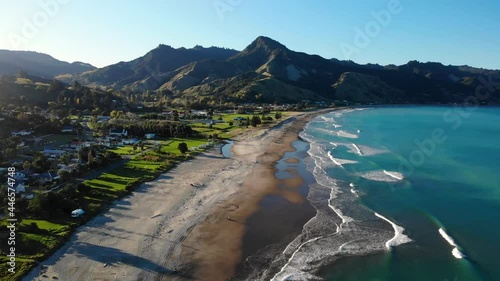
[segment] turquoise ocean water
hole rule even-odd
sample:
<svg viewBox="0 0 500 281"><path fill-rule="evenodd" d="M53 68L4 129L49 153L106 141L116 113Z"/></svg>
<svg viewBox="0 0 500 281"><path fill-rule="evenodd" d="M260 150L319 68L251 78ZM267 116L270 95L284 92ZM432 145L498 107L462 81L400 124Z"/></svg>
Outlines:
<svg viewBox="0 0 500 281"><path fill-rule="evenodd" d="M473 108L435 107L406 107L352 109L332 112L316 118L308 124L301 136L310 142L309 154L312 160L309 166L319 184L311 189L308 199L319 214L305 226L300 248L276 276L275 281L289 277L313 278L304 272L319 268L313 275L332 280L500 280L500 108L492 107Z"/></svg>

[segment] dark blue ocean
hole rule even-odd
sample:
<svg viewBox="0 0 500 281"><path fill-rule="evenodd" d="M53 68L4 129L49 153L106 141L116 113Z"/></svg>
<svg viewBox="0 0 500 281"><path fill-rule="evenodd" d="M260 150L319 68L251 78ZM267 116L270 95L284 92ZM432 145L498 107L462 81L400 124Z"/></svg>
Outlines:
<svg viewBox="0 0 500 281"><path fill-rule="evenodd" d="M421 107L404 106L339 110L317 117L308 124L301 136L310 143L308 168L319 183L311 186L308 198L318 214L306 224L302 233L283 253L290 258L273 280L311 280L317 278L340 281L387 280L440 280L500 280L500 157L500 107Z"/></svg>

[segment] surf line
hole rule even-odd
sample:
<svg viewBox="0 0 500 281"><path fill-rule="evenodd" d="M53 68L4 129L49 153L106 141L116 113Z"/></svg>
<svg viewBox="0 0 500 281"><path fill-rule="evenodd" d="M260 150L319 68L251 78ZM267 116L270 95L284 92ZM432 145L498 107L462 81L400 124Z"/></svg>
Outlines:
<svg viewBox="0 0 500 281"><path fill-rule="evenodd" d="M351 145L354 147L358 155L362 156L363 155L361 151L357 145L353 143Z"/></svg>
<svg viewBox="0 0 500 281"><path fill-rule="evenodd" d="M275 281L279 280L277 278L289 265L293 259L296 254L300 251L303 246L307 244L318 240L324 237L322 236L314 238L308 240L300 245L299 246L292 254L290 258L281 269L271 280L271 281Z"/></svg>
<svg viewBox="0 0 500 281"><path fill-rule="evenodd" d="M394 237L389 240L385 243L386 248L390 249L391 247L406 243L411 241L411 239L407 236L403 234L404 228L402 227L397 225L388 219L377 213L373 213L376 214L374 215L384 220L389 223L390 223L393 228L395 233Z"/></svg>
<svg viewBox="0 0 500 281"><path fill-rule="evenodd" d="M396 172L391 172L384 170L383 169L384 174L385 174L395 179L399 180L403 180L404 178L403 176L395 173Z"/></svg>
<svg viewBox="0 0 500 281"><path fill-rule="evenodd" d="M455 242L452 237L447 234L443 228L441 228L440 227L439 232L444 239L453 247L452 254L455 258L460 259L467 257L458 249L458 245Z"/></svg>
<svg viewBox="0 0 500 281"><path fill-rule="evenodd" d="M337 233L340 233L340 231L343 225L353 221L353 219L349 217L343 215L340 210L336 209L331 203L332 199L333 201L335 191L336 190L332 189L330 195L330 197L328 201L328 206L342 219L342 223L337 228Z"/></svg>

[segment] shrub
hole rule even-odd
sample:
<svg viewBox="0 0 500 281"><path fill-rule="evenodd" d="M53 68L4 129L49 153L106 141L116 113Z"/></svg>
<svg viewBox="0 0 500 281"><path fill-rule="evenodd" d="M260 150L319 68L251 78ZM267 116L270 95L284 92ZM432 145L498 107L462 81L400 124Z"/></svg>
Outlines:
<svg viewBox="0 0 500 281"><path fill-rule="evenodd" d="M178 148L180 152L184 154L185 153L188 151L188 147L186 143L184 142L182 142L178 144Z"/></svg>

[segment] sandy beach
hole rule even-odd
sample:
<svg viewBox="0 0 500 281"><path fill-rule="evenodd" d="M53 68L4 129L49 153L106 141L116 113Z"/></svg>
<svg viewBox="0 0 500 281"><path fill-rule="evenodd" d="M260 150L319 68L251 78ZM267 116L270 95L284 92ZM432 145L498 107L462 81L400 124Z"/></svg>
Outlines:
<svg viewBox="0 0 500 281"><path fill-rule="evenodd" d="M291 201L303 200L294 193L278 189L274 165L287 151L292 151L292 143L307 122L319 113L313 112L295 116L272 128L257 128L237 137L233 149L234 157L222 157L219 147L198 156L193 160L184 162L151 182L144 184L131 195L116 202L104 213L78 229L67 244L31 272L24 280L63 280L67 281L88 280L228 280L235 274L236 268L241 259L241 248L246 219L256 211L262 198L270 194L279 194ZM291 185L299 184L296 179L287 183Z"/></svg>

